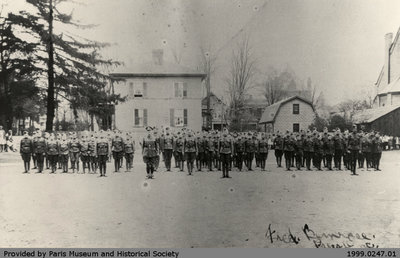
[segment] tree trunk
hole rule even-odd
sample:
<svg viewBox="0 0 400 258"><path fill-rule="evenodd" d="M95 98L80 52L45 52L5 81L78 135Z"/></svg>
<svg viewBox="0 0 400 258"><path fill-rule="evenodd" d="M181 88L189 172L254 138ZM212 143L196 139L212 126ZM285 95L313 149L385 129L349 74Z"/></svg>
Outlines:
<svg viewBox="0 0 400 258"><path fill-rule="evenodd" d="M53 130L53 122L55 114L54 112L55 110L55 102L54 79L54 54L53 31L53 0L50 0L50 6L48 24L49 22L49 26L48 53L49 56L48 61L48 74L47 107L46 130L47 131L49 132Z"/></svg>

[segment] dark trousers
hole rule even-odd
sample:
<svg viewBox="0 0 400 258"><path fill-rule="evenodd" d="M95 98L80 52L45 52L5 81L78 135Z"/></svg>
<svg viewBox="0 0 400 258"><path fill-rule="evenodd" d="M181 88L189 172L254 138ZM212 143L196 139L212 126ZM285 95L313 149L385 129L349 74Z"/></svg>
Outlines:
<svg viewBox="0 0 400 258"><path fill-rule="evenodd" d="M359 153L358 156L358 164L359 168L363 168L364 164L365 157L363 153Z"/></svg>
<svg viewBox="0 0 400 258"><path fill-rule="evenodd" d="M297 170L300 170L302 165L303 159L303 153L298 152L298 154L297 152L295 156L296 162L296 166Z"/></svg>
<svg viewBox="0 0 400 258"><path fill-rule="evenodd" d="M209 170L210 171L214 170L212 169L212 165L213 155L214 155L212 151L207 151L206 154L207 165Z"/></svg>
<svg viewBox="0 0 400 258"><path fill-rule="evenodd" d="M171 161L173 152L172 149L164 149L164 155L163 153L164 158L164 162L167 169L169 172L171 169Z"/></svg>
<svg viewBox="0 0 400 258"><path fill-rule="evenodd" d="M356 170L358 155L359 151L357 150L350 150L349 157L349 163L350 169L353 174L356 174Z"/></svg>
<svg viewBox="0 0 400 258"><path fill-rule="evenodd" d="M246 165L248 169L248 170L252 170L252 162L254 158L254 152L249 152L247 153L246 154Z"/></svg>
<svg viewBox="0 0 400 258"><path fill-rule="evenodd" d="M236 155L236 165L240 172L242 170L243 166L243 152L237 152Z"/></svg>
<svg viewBox="0 0 400 258"><path fill-rule="evenodd" d="M282 150L275 149L275 155L278 168L279 167L281 167L281 164L283 152Z"/></svg>
<svg viewBox="0 0 400 258"><path fill-rule="evenodd" d="M372 166L371 161L371 152L363 152L363 155L365 159L367 169L372 167L371 164Z"/></svg>
<svg viewBox="0 0 400 258"><path fill-rule="evenodd" d="M319 170L321 170L321 164L323 156L323 155L324 154L320 153L315 152L314 155L313 162L315 167Z"/></svg>
<svg viewBox="0 0 400 258"><path fill-rule="evenodd" d="M314 154L313 152L305 151L304 150L304 154L306 166L307 170L311 170L311 161L313 158Z"/></svg>
<svg viewBox="0 0 400 258"><path fill-rule="evenodd" d="M39 172L42 172L43 170L44 162L44 158L45 154L43 153L36 153L36 157L37 165Z"/></svg>
<svg viewBox="0 0 400 258"><path fill-rule="evenodd" d="M51 168L51 171L54 172L56 171L57 166L58 154L54 155L47 155L47 159L49 160L49 164Z"/></svg>
<svg viewBox="0 0 400 258"><path fill-rule="evenodd" d="M288 170L290 170L291 165L292 161L293 151L284 151L285 161L287 171Z"/></svg>
<svg viewBox="0 0 400 258"><path fill-rule="evenodd" d="M333 155L331 154L326 154L326 158L327 168L330 170L332 170L332 163Z"/></svg>
<svg viewBox="0 0 400 258"><path fill-rule="evenodd" d="M230 162L231 154L220 153L220 159L222 166L223 177L227 177L229 176L229 172Z"/></svg>
<svg viewBox="0 0 400 258"><path fill-rule="evenodd" d="M262 170L265 170L267 157L268 157L268 152L264 152L266 153L259 153L260 162L260 166Z"/></svg>
<svg viewBox="0 0 400 258"><path fill-rule="evenodd" d="M98 161L100 172L101 175L105 175L106 173L106 167L108 159L108 155L98 155Z"/></svg>
<svg viewBox="0 0 400 258"><path fill-rule="evenodd" d="M383 153L373 153L372 156L374 168L377 170L379 170L380 161L382 154Z"/></svg>
<svg viewBox="0 0 400 258"><path fill-rule="evenodd" d="M199 172L200 170L201 172L202 166L203 161L204 163L204 159L205 153L203 152L199 152L196 157L196 166Z"/></svg>
<svg viewBox="0 0 400 258"><path fill-rule="evenodd" d="M335 150L334 160L335 166L338 170L341 170L341 166L343 153L343 150Z"/></svg>

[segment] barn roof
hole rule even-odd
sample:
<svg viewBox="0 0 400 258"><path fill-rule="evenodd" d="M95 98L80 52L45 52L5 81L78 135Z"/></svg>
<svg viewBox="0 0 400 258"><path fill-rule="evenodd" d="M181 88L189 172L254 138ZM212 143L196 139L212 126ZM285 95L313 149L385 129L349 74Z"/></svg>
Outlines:
<svg viewBox="0 0 400 258"><path fill-rule="evenodd" d="M314 108L311 102L299 96L295 96L288 98L275 103L271 105L266 107L259 122L261 124L266 123L270 123L274 122L276 117L279 112L280 107L284 104L293 100L297 99L304 102L308 104L314 109Z"/></svg>
<svg viewBox="0 0 400 258"><path fill-rule="evenodd" d="M389 84L381 89L380 91L379 89L378 95L384 95L390 93L399 93L400 91L400 77L394 81Z"/></svg>
<svg viewBox="0 0 400 258"><path fill-rule="evenodd" d="M400 105L394 105L390 106L387 106L370 109L367 109L359 112L353 115L353 120L355 124L359 124L370 123L391 112L399 108L400 108Z"/></svg>

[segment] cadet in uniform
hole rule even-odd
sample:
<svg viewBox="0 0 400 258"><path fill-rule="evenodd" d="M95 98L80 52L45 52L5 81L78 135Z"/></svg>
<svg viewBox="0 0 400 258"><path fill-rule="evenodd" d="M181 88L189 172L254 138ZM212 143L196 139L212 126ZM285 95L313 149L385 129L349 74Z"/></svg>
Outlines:
<svg viewBox="0 0 400 258"><path fill-rule="evenodd" d="M373 166L375 170L376 171L380 171L379 164L380 166L380 161L382 153L383 145L382 141L379 134L376 134L373 140L372 141L372 152Z"/></svg>
<svg viewBox="0 0 400 258"><path fill-rule="evenodd" d="M123 141L124 145L124 149L123 152L125 153L126 171L126 172L130 172L132 168L134 155L135 147L135 142L132 137L133 136L128 135L126 139Z"/></svg>
<svg viewBox="0 0 400 258"><path fill-rule="evenodd" d="M122 160L123 156L123 152L124 144L119 132L116 132L114 137L111 142L111 147L113 155L115 171L113 172L119 172L119 170L121 167Z"/></svg>
<svg viewBox="0 0 400 258"><path fill-rule="evenodd" d="M88 149L89 167L89 172L97 173L97 138L92 132L92 134L88 142Z"/></svg>
<svg viewBox="0 0 400 258"><path fill-rule="evenodd" d="M325 143L325 148L326 161L328 170L332 170L332 161L333 157L335 154L335 143L331 135L330 136L329 134L328 139Z"/></svg>
<svg viewBox="0 0 400 258"><path fill-rule="evenodd" d="M33 153L33 149L32 140L30 139L27 131L24 131L24 136L21 140L20 145L20 154L22 158L23 159L25 172L23 173L28 173L28 172L30 169L30 164L31 156Z"/></svg>
<svg viewBox="0 0 400 258"><path fill-rule="evenodd" d="M230 178L229 174L230 160L232 156L233 152L233 144L229 137L228 138L228 133L224 130L223 135L223 136L219 143L219 147L220 161L222 165L222 174L223 174L221 178Z"/></svg>
<svg viewBox="0 0 400 258"><path fill-rule="evenodd" d="M341 135L339 130L336 131L336 135L334 138L334 143L335 149L334 160L335 166L337 170L341 170L342 157L344 152L344 141Z"/></svg>
<svg viewBox="0 0 400 258"><path fill-rule="evenodd" d="M364 159L366 162L366 166L367 170L369 169L370 165L371 144L369 136L369 134L364 134L361 139L361 151L362 155L360 156L363 158L359 158L359 167L362 168L364 167Z"/></svg>
<svg viewBox="0 0 400 258"><path fill-rule="evenodd" d="M322 136L318 134L317 134L313 141L314 147L314 165L319 171L323 170L321 168L321 164L323 157L323 153L324 153Z"/></svg>
<svg viewBox="0 0 400 258"><path fill-rule="evenodd" d="M87 135L82 135L80 143L80 156L82 163L83 174L85 171L87 167L90 172L90 168L89 161L90 163L88 148L88 139Z"/></svg>
<svg viewBox="0 0 400 258"><path fill-rule="evenodd" d="M277 165L279 167L281 167L281 163L283 154L283 140L280 133L278 132L277 131L277 135L273 142L274 146L275 154Z"/></svg>
<svg viewBox="0 0 400 258"><path fill-rule="evenodd" d="M285 158L286 170L289 171L291 170L291 166L292 158L294 151L294 142L289 132L287 132L285 137L283 140L283 149Z"/></svg>
<svg viewBox="0 0 400 258"><path fill-rule="evenodd" d="M236 165L240 172L241 171L242 171L243 166L243 162L245 147L245 142L242 138L243 136L239 134L235 142L234 143L234 154L236 158Z"/></svg>
<svg viewBox="0 0 400 258"><path fill-rule="evenodd" d="M203 163L204 163L205 159L205 151L206 147L205 146L207 142L206 140L206 136L204 133L203 135L199 134L197 138L197 151L196 162L196 166L198 171L201 171Z"/></svg>
<svg viewBox="0 0 400 258"><path fill-rule="evenodd" d="M356 132L356 129L354 129L352 134L348 136L348 152L350 156L349 163L350 161L350 169L352 173L352 175L357 175L356 173L357 161L358 155L360 151L361 142Z"/></svg>
<svg viewBox="0 0 400 258"><path fill-rule="evenodd" d="M174 142L174 138L170 131L169 127L168 126L165 130L165 132L164 136L161 140L162 147L163 149L163 155L166 169L168 170L166 171L171 171L171 161L173 153ZM176 160L175 161L177 164Z"/></svg>
<svg viewBox="0 0 400 258"><path fill-rule="evenodd" d="M297 135L294 147L295 151L296 166L297 170L301 170L301 168L303 160L303 142L304 142L301 135Z"/></svg>
<svg viewBox="0 0 400 258"><path fill-rule="evenodd" d="M156 142L152 134L151 133L151 128L147 128L148 132L147 136L143 139L142 145L143 161L145 162L146 166L147 178L152 179L155 167L156 158L158 151L158 147Z"/></svg>
<svg viewBox="0 0 400 258"><path fill-rule="evenodd" d="M46 142L44 138L41 135L39 131L39 136L33 144L33 150L36 157L38 170L38 173L42 173L44 166L44 158L46 151Z"/></svg>
<svg viewBox="0 0 400 258"><path fill-rule="evenodd" d="M182 134L179 134L179 131L178 133L178 137L176 141L175 142L175 150L176 156L175 154L176 160L177 161L180 171L183 172L184 170L184 149L183 151L184 140Z"/></svg>
<svg viewBox="0 0 400 258"><path fill-rule="evenodd" d="M259 158L260 166L263 172L264 171L265 171L267 156L268 158L268 141L266 137L265 133L261 133L261 138L258 142L257 147L257 151Z"/></svg>
<svg viewBox="0 0 400 258"><path fill-rule="evenodd" d="M40 137L40 132L41 131L37 130L33 133L33 137L32 142L33 146L36 146L37 144L37 142ZM32 153L32 157L34 166L33 169L37 169L37 157L34 151Z"/></svg>
<svg viewBox="0 0 400 258"><path fill-rule="evenodd" d="M256 147L255 136L251 136L251 133L249 133L249 139L245 142L246 164L248 171L252 171L252 162L254 158L255 150L256 152Z"/></svg>
<svg viewBox="0 0 400 258"><path fill-rule="evenodd" d="M213 143L214 146L213 147L214 153L213 151L214 156L213 154L214 167L219 171L221 170L221 165L219 157L219 137L217 133L218 132L214 132Z"/></svg>
<svg viewBox="0 0 400 258"><path fill-rule="evenodd" d="M49 161L51 169L51 173L55 173L57 167L57 163L59 152L59 146L58 142L55 138L54 136L50 136L46 144L46 150L47 158Z"/></svg>
<svg viewBox="0 0 400 258"><path fill-rule="evenodd" d="M62 167L63 173L67 173L68 172L68 168L69 150L69 142L68 142L66 134L64 134L61 136L62 138L59 142L59 163L60 163Z"/></svg>
<svg viewBox="0 0 400 258"><path fill-rule="evenodd" d="M194 161L196 157L197 149L197 143L195 138L194 137L192 132L190 131L189 131L187 136L184 141L184 145L183 147L185 159L187 163L188 173L188 175L192 175L194 165Z"/></svg>
<svg viewBox="0 0 400 258"><path fill-rule="evenodd" d="M72 138L69 144L69 150L71 166L74 174L76 168L78 173L79 171L79 160L80 148L80 144L75 133L73 133L72 136Z"/></svg>
<svg viewBox="0 0 400 258"><path fill-rule="evenodd" d="M313 141L311 137L311 133L310 131L307 135L307 137L304 142L304 154L306 166L307 170L310 171L311 169L311 160L313 159L314 155L314 146Z"/></svg>
<svg viewBox="0 0 400 258"><path fill-rule="evenodd" d="M207 163L209 171L213 171L212 165L213 161L214 151L214 146L212 137L211 133L209 133L207 139L206 144L206 148L205 150Z"/></svg>
<svg viewBox="0 0 400 258"><path fill-rule="evenodd" d="M100 177L104 177L106 176L106 172L108 157L110 147L109 146L109 140L104 137L104 133L102 132L100 132L100 139L97 141L96 148L98 158L98 162L100 171Z"/></svg>

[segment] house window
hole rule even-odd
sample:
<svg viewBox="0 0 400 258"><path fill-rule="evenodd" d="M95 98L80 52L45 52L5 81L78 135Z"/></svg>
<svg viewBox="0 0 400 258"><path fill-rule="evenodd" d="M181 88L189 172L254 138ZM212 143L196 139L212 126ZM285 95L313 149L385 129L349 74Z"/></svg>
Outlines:
<svg viewBox="0 0 400 258"><path fill-rule="evenodd" d="M299 104L293 104L293 114L299 114L299 110L300 112L299 108L300 110Z"/></svg>
<svg viewBox="0 0 400 258"><path fill-rule="evenodd" d="M187 123L188 118L188 114L187 109L171 109L170 112L170 122L171 126L178 127L182 127L187 126L188 122Z"/></svg>
<svg viewBox="0 0 400 258"><path fill-rule="evenodd" d="M134 126L137 127L142 127L147 126L147 109L134 109Z"/></svg>
<svg viewBox="0 0 400 258"><path fill-rule="evenodd" d="M293 126L293 132L299 132L300 131L300 127L298 123L294 123Z"/></svg>
<svg viewBox="0 0 400 258"><path fill-rule="evenodd" d="M174 89L175 95L174 93L175 98L186 98L188 94L187 93L187 83L185 82L175 82L174 85Z"/></svg>

